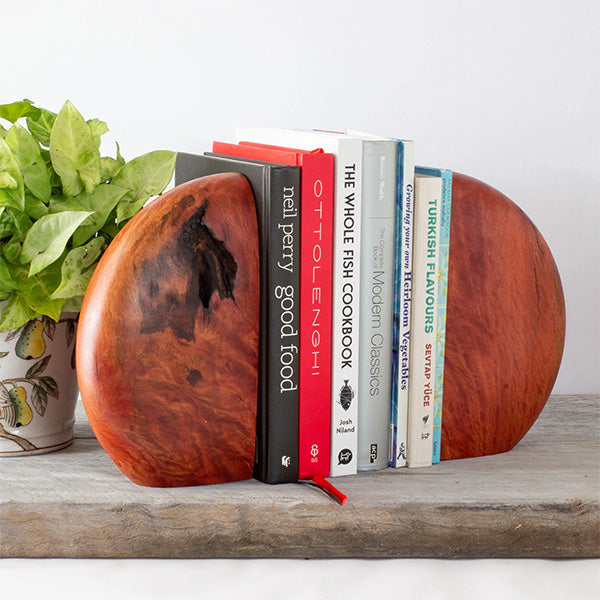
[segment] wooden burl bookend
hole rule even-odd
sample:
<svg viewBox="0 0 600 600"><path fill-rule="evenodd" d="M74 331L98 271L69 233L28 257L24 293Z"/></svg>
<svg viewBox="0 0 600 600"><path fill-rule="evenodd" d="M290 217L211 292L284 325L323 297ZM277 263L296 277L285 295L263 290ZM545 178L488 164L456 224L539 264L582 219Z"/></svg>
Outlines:
<svg viewBox="0 0 600 600"><path fill-rule="evenodd" d="M147 206L117 235L102 258L90 282L80 316L76 359L78 379L84 407L96 436L113 461L134 482L142 485L168 487L216 483L252 478L254 455L257 399L259 315L259 253L257 219L253 195L246 179L238 174L223 174L198 179L174 188Z"/></svg>
<svg viewBox="0 0 600 600"><path fill-rule="evenodd" d="M454 173L453 182L443 401L441 459L463 458L509 451L525 434L537 418L550 394L559 369L565 339L565 310L563 292L557 268L548 247L539 232L527 216L504 195L478 180Z"/></svg>

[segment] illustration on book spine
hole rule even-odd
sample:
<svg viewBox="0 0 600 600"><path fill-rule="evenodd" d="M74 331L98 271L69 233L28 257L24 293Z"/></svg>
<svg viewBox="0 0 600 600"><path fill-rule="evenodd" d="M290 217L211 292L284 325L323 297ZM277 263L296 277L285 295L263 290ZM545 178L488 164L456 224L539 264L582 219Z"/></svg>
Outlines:
<svg viewBox="0 0 600 600"><path fill-rule="evenodd" d="M336 260L334 264L334 313L332 386L339 386L339 401L332 404L332 458L330 471L333 476L356 473L358 408L356 395L358 388L359 315L360 241L360 180L356 162L346 162L337 177L342 179L342 194L336 207Z"/></svg>

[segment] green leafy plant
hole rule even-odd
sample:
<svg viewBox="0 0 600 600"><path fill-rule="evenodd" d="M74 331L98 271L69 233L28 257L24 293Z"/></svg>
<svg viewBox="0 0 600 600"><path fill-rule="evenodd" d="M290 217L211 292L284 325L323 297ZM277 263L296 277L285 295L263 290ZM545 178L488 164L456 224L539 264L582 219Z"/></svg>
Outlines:
<svg viewBox="0 0 600 600"><path fill-rule="evenodd" d="M0 106L0 118L8 122L5 128L0 120L0 301L5 301L0 320L0 331L14 330L37 316L45 315L57 322L63 311L78 312L93 271L106 247L128 220L136 214L151 197L161 194L173 176L176 154L169 151L154 151L125 162L116 143L116 157L100 156L101 136L109 130L107 124L99 119L86 120L68 100L57 113L35 106L29 99Z"/></svg>

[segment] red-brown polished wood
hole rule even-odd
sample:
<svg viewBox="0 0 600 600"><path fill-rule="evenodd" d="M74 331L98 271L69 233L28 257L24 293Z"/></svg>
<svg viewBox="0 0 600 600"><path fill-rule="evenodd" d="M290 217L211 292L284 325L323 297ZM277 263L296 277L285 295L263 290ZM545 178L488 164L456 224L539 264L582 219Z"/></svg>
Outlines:
<svg viewBox="0 0 600 600"><path fill-rule="evenodd" d="M565 332L565 312L563 292L556 265L542 236L527 216L503 194L478 180L456 173L453 182L442 425L441 459L472 457L508 451L524 436L539 415L550 393L557 375L563 351Z"/></svg>
<svg viewBox="0 0 600 600"><path fill-rule="evenodd" d="M251 187L240 174L221 174L185 183L160 197L134 217L112 242L97 267L86 294L79 323L76 356L78 379L84 407L96 436L117 466L135 483L151 486L185 486L246 479L252 476L256 424L259 308L259 264L257 219Z"/></svg>

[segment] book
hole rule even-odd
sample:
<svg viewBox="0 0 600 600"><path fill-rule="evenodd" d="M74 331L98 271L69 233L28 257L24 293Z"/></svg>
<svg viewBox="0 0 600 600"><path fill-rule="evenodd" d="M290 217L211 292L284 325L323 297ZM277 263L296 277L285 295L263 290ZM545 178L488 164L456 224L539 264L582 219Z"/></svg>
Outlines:
<svg viewBox="0 0 600 600"><path fill-rule="evenodd" d="M299 249L299 167L212 156L180 153L177 159L175 177L176 186L189 180L216 173L235 172L245 175L251 186L257 207L261 264L261 300L257 438L254 477L266 483L294 482L298 480L298 423L299 269L298 265Z"/></svg>
<svg viewBox="0 0 600 600"><path fill-rule="evenodd" d="M442 177L415 173L415 184L412 305L411 326L411 340L409 356L409 368L410 372L409 385L407 463L408 468L430 466L432 462L433 409L434 395L436 347L436 311L439 229L439 212L441 203Z"/></svg>
<svg viewBox="0 0 600 600"><path fill-rule="evenodd" d="M440 223L438 274L436 343L436 358L433 421L433 435L432 464L440 463L441 449L441 437L443 394L446 321L449 256L449 249L451 214L452 186L452 171L447 169L440 169L421 167L417 167L417 173L438 176L442 178L441 206L439 215Z"/></svg>
<svg viewBox="0 0 600 600"><path fill-rule="evenodd" d="M393 280L393 307L392 324L390 413L389 432L389 452L388 461L390 466L401 467L406 465L406 453L408 402L410 324L413 229L414 166L414 141L393 139L396 145L397 165L395 199L394 267ZM378 139L392 140L349 130L346 132Z"/></svg>
<svg viewBox="0 0 600 600"><path fill-rule="evenodd" d="M395 263L394 272L394 305L392 347L391 435L390 463L393 468L406 466L408 408L409 361L412 296L414 186L414 141L398 140L398 183L396 208Z"/></svg>
<svg viewBox="0 0 600 600"><path fill-rule="evenodd" d="M249 142L237 144L213 142L214 153L300 166L301 195L300 208L300 316L299 381L299 421L298 426L299 448L299 479L313 478L318 472L326 478L330 471L331 379L331 325L334 155L321 150L309 151Z"/></svg>
<svg viewBox="0 0 600 600"><path fill-rule="evenodd" d="M358 411L359 367L358 363L359 345L360 275L360 241L362 174L362 139L337 133L308 131L253 128L236 130L236 142L249 141L310 149L317 147L335 155L333 283L332 340L331 435L331 450L330 475L335 476L355 474L357 469Z"/></svg>
<svg viewBox="0 0 600 600"><path fill-rule="evenodd" d="M394 255L396 189L397 185L397 142L370 136L363 139L363 171L362 188L360 325L359 360L361 371L359 375L358 438L358 471L385 469L389 463L389 437L391 382Z"/></svg>

